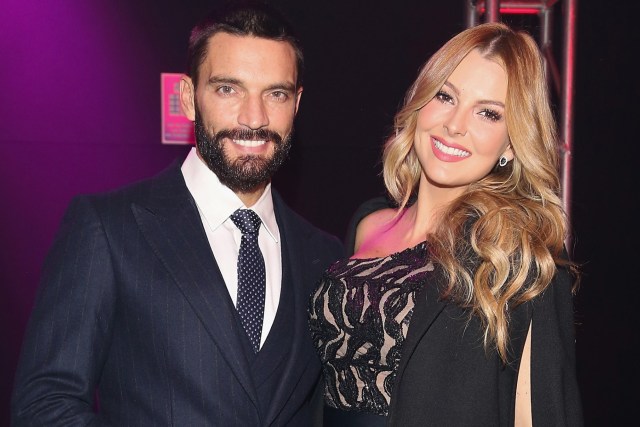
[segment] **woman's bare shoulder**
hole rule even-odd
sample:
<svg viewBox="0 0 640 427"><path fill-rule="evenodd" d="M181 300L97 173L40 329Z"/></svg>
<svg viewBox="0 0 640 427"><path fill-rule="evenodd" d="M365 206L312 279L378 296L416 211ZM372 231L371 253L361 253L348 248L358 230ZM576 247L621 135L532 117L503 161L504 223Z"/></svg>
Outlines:
<svg viewBox="0 0 640 427"><path fill-rule="evenodd" d="M356 236L354 250L355 253L361 253L368 248L376 246L383 239L386 234L393 226L397 217L397 210L390 208L384 208L371 213L362 219L359 223L356 230Z"/></svg>

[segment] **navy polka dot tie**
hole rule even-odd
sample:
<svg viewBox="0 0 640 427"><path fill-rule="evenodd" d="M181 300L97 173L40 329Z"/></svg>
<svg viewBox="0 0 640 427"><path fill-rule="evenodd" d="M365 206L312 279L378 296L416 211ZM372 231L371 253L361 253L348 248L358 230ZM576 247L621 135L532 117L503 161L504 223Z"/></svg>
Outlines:
<svg viewBox="0 0 640 427"><path fill-rule="evenodd" d="M256 353L259 351L262 331L265 297L266 276L264 260L258 244L258 235L261 222L259 217L254 211L247 209L237 209L230 218L242 233L237 266L238 272L238 283L237 310L239 314L244 328Z"/></svg>

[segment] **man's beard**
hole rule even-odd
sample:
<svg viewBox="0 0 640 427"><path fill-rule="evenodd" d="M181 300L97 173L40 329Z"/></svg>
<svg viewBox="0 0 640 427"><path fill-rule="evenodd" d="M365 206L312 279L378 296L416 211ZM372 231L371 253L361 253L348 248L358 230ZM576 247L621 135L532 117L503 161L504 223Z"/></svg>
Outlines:
<svg viewBox="0 0 640 427"><path fill-rule="evenodd" d="M196 109L195 120L195 135L198 152L207 165L217 176L221 183L237 193L248 193L267 183L287 158L291 145L291 138L293 130L283 138L277 132L267 129L252 130L248 129L223 129L212 135L205 129L200 113ZM274 152L270 159L256 155L248 154L231 161L224 151L223 142L225 138L244 140L271 140L274 145Z"/></svg>

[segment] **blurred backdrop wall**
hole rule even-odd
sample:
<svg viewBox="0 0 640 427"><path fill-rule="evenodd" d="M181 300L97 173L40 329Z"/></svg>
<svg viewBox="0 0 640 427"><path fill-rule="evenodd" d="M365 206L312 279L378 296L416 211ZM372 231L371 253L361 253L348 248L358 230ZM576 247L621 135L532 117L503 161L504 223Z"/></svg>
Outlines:
<svg viewBox="0 0 640 427"><path fill-rule="evenodd" d="M68 202L74 194L107 190L155 174L186 155L189 146L161 144L160 76L161 72L184 72L188 30L217 0L4 0L0 8L0 196L0 426L9 424L9 399L21 341L37 288L40 268ZM638 120L640 92L636 67L639 37L637 21L640 11L635 1L618 2L578 2L577 19L572 210L575 259L583 263L586 275L576 301L578 366L587 426L621 425L637 401L638 360L636 323L638 275L637 223L633 201L637 198ZM307 72L291 157L274 181L288 202L314 223L342 238L352 211L367 198L383 194L379 160L380 147L391 126L393 116L420 65L440 44L465 27L463 0L443 1L272 0L297 27L305 47ZM553 19L561 20L561 8Z"/></svg>

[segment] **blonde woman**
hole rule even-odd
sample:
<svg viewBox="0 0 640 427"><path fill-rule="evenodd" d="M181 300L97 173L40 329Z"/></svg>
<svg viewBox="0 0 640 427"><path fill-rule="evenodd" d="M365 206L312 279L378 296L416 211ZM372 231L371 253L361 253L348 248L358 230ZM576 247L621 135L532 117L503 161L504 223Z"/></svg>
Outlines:
<svg viewBox="0 0 640 427"><path fill-rule="evenodd" d="M563 246L568 227L559 195L558 142L539 48L532 36L499 23L487 23L465 30L448 41L424 65L395 118L395 132L383 146L383 177L394 207L379 208L357 221L352 257L334 263L321 278L310 302L310 323L313 339L322 361L325 386L324 425L463 426L582 426L582 413L575 371L574 324L572 295L578 283L577 267L569 260Z"/></svg>

